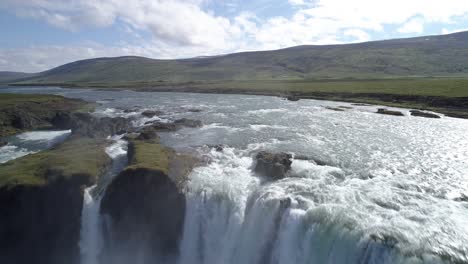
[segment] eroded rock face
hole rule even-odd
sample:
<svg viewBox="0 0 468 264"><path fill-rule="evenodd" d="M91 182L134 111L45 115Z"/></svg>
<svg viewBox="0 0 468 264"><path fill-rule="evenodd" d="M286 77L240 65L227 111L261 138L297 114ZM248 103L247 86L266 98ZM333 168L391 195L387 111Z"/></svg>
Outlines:
<svg viewBox="0 0 468 264"><path fill-rule="evenodd" d="M80 236L80 224L83 199L82 192L82 185L88 184L86 178L77 176L71 179L57 181L45 186L18 186L11 189L0 189L0 263L35 264L61 264L65 263L78 264L80 253L78 243Z"/></svg>
<svg viewBox="0 0 468 264"><path fill-rule="evenodd" d="M179 240L182 236L185 214L186 200L180 185L180 176L188 172L181 167L188 167L184 163L188 159L179 160L173 151L162 146L152 140L135 139L130 141L128 154L129 166L115 178L108 187L101 203L101 214L109 220L105 234L105 244L102 263L128 264L138 259L139 264L151 264L156 262L169 263L178 255ZM171 170L176 167L178 171Z"/></svg>
<svg viewBox="0 0 468 264"><path fill-rule="evenodd" d="M432 113L420 111L418 110L410 110L411 115L414 116L430 118L441 118L440 116Z"/></svg>
<svg viewBox="0 0 468 264"><path fill-rule="evenodd" d="M59 113L52 119L52 124L56 127L62 129L71 129L74 135L84 136L96 138L97 137L106 137L110 135L119 134L132 131L132 127L129 120L125 118L119 117L113 118L107 117L99 118L92 115L88 113Z"/></svg>
<svg viewBox="0 0 468 264"><path fill-rule="evenodd" d="M276 180L281 179L286 177L287 172L291 169L292 160L292 155L287 153L272 153L264 151L260 151L255 157L256 163L254 170L257 173L270 179Z"/></svg>
<svg viewBox="0 0 468 264"><path fill-rule="evenodd" d="M161 172L142 169L129 169L121 173L111 184L102 200L101 209L102 214L109 215L111 220L106 233L105 259L104 263L131 263L138 258L147 260L138 263L151 263L160 256L170 258L177 255L178 242L182 234L185 211L185 198L174 182Z"/></svg>

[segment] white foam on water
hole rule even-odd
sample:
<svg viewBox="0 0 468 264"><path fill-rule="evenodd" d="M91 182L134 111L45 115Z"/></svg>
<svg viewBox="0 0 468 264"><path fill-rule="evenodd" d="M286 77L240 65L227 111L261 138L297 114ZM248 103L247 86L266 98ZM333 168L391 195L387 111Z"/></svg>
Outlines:
<svg viewBox="0 0 468 264"><path fill-rule="evenodd" d="M0 147L0 164L5 163L5 162L19 158L29 154L35 153L35 151L28 151L27 149L18 147L13 145L5 145L7 146Z"/></svg>
<svg viewBox="0 0 468 264"><path fill-rule="evenodd" d="M40 131L26 132L18 135L17 138L18 138L25 141L48 141L52 142L58 140L64 139L64 137L66 137L71 134L71 130L64 130L62 131Z"/></svg>
<svg viewBox="0 0 468 264"><path fill-rule="evenodd" d="M71 134L71 130L65 130L61 131L39 131L27 132L17 135L15 138L21 142L13 141L6 145L7 146L0 147L0 163L2 163L22 157L26 155L36 153L43 150L51 147L63 141Z"/></svg>
<svg viewBox="0 0 468 264"><path fill-rule="evenodd" d="M313 161L293 160L291 178L264 183L251 172L252 160L249 149L243 151L226 148L221 153L211 150L209 154L211 162L207 166L196 168L190 176L187 188L187 198L186 217L180 249L179 264L253 263L338 263L452 263L439 257L440 252L447 252L465 262L467 247L463 243L468 237L468 230L456 229L468 225L468 211L459 203L425 197L411 191L385 189L387 177L364 180L346 176L342 170L336 167L316 165Z"/></svg>
<svg viewBox="0 0 468 264"><path fill-rule="evenodd" d="M273 125L255 124L253 125L249 125L250 128L256 131L266 130L271 129L287 129L287 126Z"/></svg>
<svg viewBox="0 0 468 264"><path fill-rule="evenodd" d="M122 159L126 157L127 151L127 141L122 140L123 135L110 137L108 138L114 141L114 143L107 147L105 151L113 161L111 170L107 174L102 176L97 184L87 188L84 191L84 197L81 218L81 222L80 239L79 243L81 258L81 264L99 264L99 258L103 249L104 241L103 227L104 221L100 213L100 206L102 197L106 187L111 181L126 164L126 160Z"/></svg>

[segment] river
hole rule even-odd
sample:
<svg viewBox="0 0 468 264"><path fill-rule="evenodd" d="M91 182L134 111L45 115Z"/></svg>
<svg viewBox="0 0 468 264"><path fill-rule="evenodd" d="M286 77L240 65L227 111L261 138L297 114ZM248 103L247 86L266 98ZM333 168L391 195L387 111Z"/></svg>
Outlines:
<svg viewBox="0 0 468 264"><path fill-rule="evenodd" d="M468 263L468 202L464 201L468 195L468 120L445 117L434 119L410 116L407 109L397 109L406 115L401 117L376 114L377 106L359 106L348 103L313 100L288 101L277 97L242 95L134 92L130 91L103 91L79 89L42 88L10 88L4 91L27 93L50 93L99 102L96 114L104 116L121 116L134 118L134 126L140 126L152 120L166 121L184 117L201 120L205 126L198 128L185 128L176 132L159 134L163 143L177 150L196 152L211 162L194 169L187 184L187 205L184 232L180 245L178 264L254 263ZM252 172L253 156L260 150L283 151L294 155L290 177L274 182L267 182ZM150 119L140 116L141 110L162 110L164 115ZM221 152L208 147L217 144L226 145ZM344 111L330 110L341 106ZM132 114L123 109L136 109Z"/></svg>

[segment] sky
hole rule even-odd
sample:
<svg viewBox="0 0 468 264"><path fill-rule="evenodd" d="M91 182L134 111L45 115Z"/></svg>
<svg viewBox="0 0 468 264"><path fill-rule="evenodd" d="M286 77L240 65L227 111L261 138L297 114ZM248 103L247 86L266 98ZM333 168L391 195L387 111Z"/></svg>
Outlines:
<svg viewBox="0 0 468 264"><path fill-rule="evenodd" d="M300 45L342 44L396 38L445 34L468 30L468 0L269 0L70 0L0 0L0 71L40 72L72 61L91 58L135 55L161 59L167 59L217 55L245 51L277 49Z"/></svg>

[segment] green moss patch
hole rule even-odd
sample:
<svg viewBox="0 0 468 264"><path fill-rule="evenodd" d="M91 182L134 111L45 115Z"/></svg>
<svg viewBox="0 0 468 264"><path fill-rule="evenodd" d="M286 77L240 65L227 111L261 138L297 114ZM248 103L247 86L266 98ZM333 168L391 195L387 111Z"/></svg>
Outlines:
<svg viewBox="0 0 468 264"><path fill-rule="evenodd" d="M167 175L168 175L170 166L169 166L171 157L174 153L174 151L159 144L155 141L131 140L129 146L129 157L130 157L128 169L143 169L160 171Z"/></svg>
<svg viewBox="0 0 468 264"><path fill-rule="evenodd" d="M98 176L102 174L111 162L111 160L105 152L106 141L87 138L75 138L67 141L53 149L34 154L29 155L0 165L0 188L7 187L13 187L17 185L43 185L60 178L68 178L76 176L84 176L89 177L89 182L94 182Z"/></svg>

